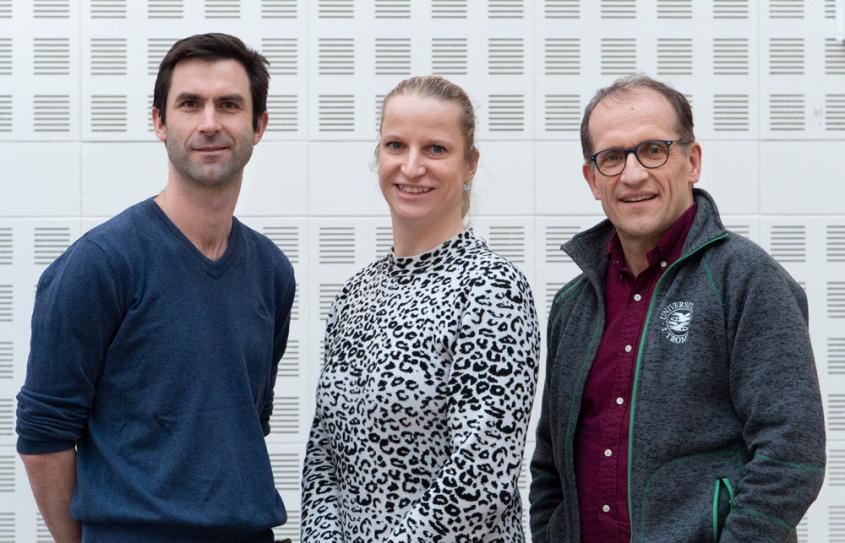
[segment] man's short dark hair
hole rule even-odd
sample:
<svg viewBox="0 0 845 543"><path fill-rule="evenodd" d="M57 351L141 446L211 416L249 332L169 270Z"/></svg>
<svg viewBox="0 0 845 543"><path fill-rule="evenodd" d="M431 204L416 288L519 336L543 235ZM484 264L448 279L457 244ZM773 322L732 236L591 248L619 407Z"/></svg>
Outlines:
<svg viewBox="0 0 845 543"><path fill-rule="evenodd" d="M259 53L250 49L237 37L221 33L207 33L194 35L177 41L167 53L160 64L154 88L153 106L158 110L163 125L166 120L166 105L174 68L179 62L190 59L196 59L206 61L235 60L243 66L249 78L252 103L252 118L254 130L258 125L258 120L265 111L269 84L268 60Z"/></svg>
<svg viewBox="0 0 845 543"><path fill-rule="evenodd" d="M691 107L685 95L668 85L641 74L637 74L618 79L609 86L598 91L586 107L580 129L580 134L583 157L586 162L595 152L589 132L589 123L592 112L601 101L608 97L623 95L636 90L643 89L651 90L666 98L676 113L676 130L680 141L691 142L695 140L693 119Z"/></svg>

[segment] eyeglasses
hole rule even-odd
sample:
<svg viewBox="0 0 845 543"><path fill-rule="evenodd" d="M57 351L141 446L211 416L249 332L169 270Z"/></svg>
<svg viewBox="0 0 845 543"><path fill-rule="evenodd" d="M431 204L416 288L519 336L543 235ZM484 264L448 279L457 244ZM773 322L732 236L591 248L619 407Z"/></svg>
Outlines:
<svg viewBox="0 0 845 543"><path fill-rule="evenodd" d="M692 142L676 140L648 140L628 148L616 147L605 149L591 156L589 160L594 163L599 172L606 176L615 176L622 173L627 163L627 156L633 152L637 160L643 167L650 169L661 167L668 161L670 146L674 143L685 145Z"/></svg>

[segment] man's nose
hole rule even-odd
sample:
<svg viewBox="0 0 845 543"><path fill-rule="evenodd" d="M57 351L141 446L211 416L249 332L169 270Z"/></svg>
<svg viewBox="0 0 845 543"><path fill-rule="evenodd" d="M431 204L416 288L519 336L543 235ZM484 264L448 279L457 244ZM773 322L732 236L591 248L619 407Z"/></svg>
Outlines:
<svg viewBox="0 0 845 543"><path fill-rule="evenodd" d="M620 181L627 184L635 184L647 179L648 174L645 168L641 165L634 152L627 154L625 167L620 177Z"/></svg>
<svg viewBox="0 0 845 543"><path fill-rule="evenodd" d="M220 124L217 109L213 103L209 102L203 108L201 112L200 124L198 128L202 132L215 132L220 130Z"/></svg>

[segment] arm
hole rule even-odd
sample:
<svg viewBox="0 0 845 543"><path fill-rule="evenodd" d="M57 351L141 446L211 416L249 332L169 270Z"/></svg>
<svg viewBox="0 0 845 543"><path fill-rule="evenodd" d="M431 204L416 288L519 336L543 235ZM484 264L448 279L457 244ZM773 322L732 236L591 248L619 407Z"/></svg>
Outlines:
<svg viewBox="0 0 845 543"><path fill-rule="evenodd" d="M744 423L743 435L750 458L739 481L735 485L736 495L721 536L722 543L784 541L789 531L797 525L817 495L823 480L825 460L825 440L822 406L808 330L806 297L801 289L774 262L766 261L754 267L746 290L733 307L727 307L728 325L735 333L731 341L730 372L731 393L737 414Z"/></svg>
<svg viewBox="0 0 845 543"><path fill-rule="evenodd" d="M448 384L447 414L451 445L451 455L423 495L414 502L386 539L386 543L429 543L433 541L452 541L477 540L483 534L510 535L500 531L502 514L508 509L515 510L512 500L518 499L517 482L536 383L539 352L539 333L530 289L519 273L508 269L480 269L485 281L477 281L463 300L466 305L459 324L459 331L451 346L452 364Z"/></svg>
<svg viewBox="0 0 845 543"><path fill-rule="evenodd" d="M278 370L278 365L286 349L290 326L291 310L295 294L295 282L292 268L288 264L285 268L289 283L286 287L285 296L278 305L274 321L275 322L274 341L272 357L272 367L261 413L260 420L265 437L271 432L269 421L273 409L274 391Z"/></svg>
<svg viewBox="0 0 845 543"><path fill-rule="evenodd" d="M51 534L56 543L78 543L82 540L80 523L71 517L69 511L71 498L76 482L76 453L73 448L65 451L41 455L21 455L37 505Z"/></svg>

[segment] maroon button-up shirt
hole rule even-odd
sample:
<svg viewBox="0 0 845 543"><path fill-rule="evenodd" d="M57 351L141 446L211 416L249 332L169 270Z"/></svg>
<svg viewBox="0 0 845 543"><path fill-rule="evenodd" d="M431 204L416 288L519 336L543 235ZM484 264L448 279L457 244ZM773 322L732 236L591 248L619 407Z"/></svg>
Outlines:
<svg viewBox="0 0 845 543"><path fill-rule="evenodd" d="M587 543L629 543L630 533L627 493L628 473L628 444L631 394L639 342L652 293L659 278L668 266L680 257L683 245L697 211L697 204L692 204L663 235L647 256L648 267L635 278L626 265L618 236L614 235L608 247L610 263L607 270L605 301L606 318L604 332L584 389L574 447L574 455L581 525L581 540Z"/></svg>

